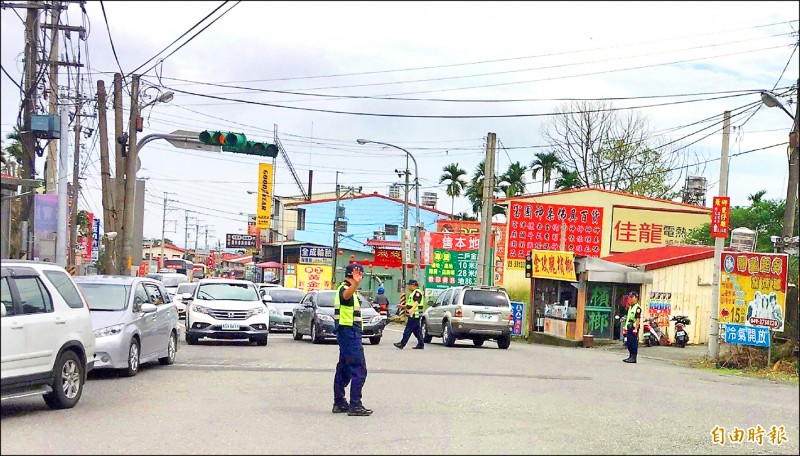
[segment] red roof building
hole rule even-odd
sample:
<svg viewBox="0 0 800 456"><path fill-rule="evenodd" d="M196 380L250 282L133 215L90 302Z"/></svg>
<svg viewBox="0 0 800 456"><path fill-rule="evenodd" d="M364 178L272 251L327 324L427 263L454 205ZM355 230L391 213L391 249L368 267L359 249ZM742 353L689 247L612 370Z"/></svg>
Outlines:
<svg viewBox="0 0 800 456"><path fill-rule="evenodd" d="M714 252L714 247L704 246L682 245L666 245L668 246L657 247L610 255L602 259L620 264L639 268L648 271L705 259L713 258Z"/></svg>

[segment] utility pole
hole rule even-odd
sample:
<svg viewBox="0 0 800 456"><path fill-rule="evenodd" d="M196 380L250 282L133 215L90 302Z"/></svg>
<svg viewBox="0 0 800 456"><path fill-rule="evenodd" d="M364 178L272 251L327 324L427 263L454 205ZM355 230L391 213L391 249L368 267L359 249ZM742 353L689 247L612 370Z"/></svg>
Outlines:
<svg viewBox="0 0 800 456"><path fill-rule="evenodd" d="M486 159L482 195L481 218L481 224L477 271L476 284L483 286L488 285L488 276L487 271L491 256L490 241L493 236L491 231L492 225L493 202L494 178L494 165L495 159L496 137L495 133L489 132L487 138Z"/></svg>
<svg viewBox="0 0 800 456"><path fill-rule="evenodd" d="M126 159L125 202L124 211L124 254L122 259L125 263L125 271L124 275L132 275L132 264L134 228L135 219L134 218L135 206L137 159L137 123L138 117L139 75L132 75L130 116L129 120L128 153Z"/></svg>
<svg viewBox="0 0 800 456"><path fill-rule="evenodd" d="M725 242L725 238L715 238L715 243L712 282L712 291L708 345L708 356L715 360L719 353L719 321L720 279L721 257ZM729 149L730 127L730 111L725 111L723 123L723 139L720 164L720 179L718 196L727 196L728 178L728 165Z"/></svg>
<svg viewBox="0 0 800 456"><path fill-rule="evenodd" d="M195 219L195 242L194 253L195 257L197 255L198 247L198 242L200 223L201 222L199 219Z"/></svg>
<svg viewBox="0 0 800 456"><path fill-rule="evenodd" d="M58 66L56 63L58 59L59 45L59 34L57 28L61 10L61 3L55 0L50 9L51 44L48 62L49 68L48 78L49 84L48 98L49 96L49 114L54 115L59 111L57 105L58 97ZM45 166L45 193L55 193L57 177L57 147L53 140L48 143L48 149Z"/></svg>
<svg viewBox="0 0 800 456"><path fill-rule="evenodd" d="M338 231L339 213L340 189L338 182L339 171L336 171L336 176L335 180L336 184L336 194L333 233L333 250L332 254L333 258L332 286L335 288L337 285L336 276L337 272L338 254L338 241L339 235Z"/></svg>
<svg viewBox="0 0 800 456"><path fill-rule="evenodd" d="M408 164L408 155L406 155L406 166L403 172L405 181L404 186L404 198L403 221L403 231L401 251L402 263L401 278L403 287L407 287L407 264L412 263L409 258L409 249L410 237L408 231L409 194L410 191L409 186L410 173Z"/></svg>
<svg viewBox="0 0 800 456"><path fill-rule="evenodd" d="M68 143L69 108L63 103L60 108L60 123L61 130L59 150L58 171L58 186L56 244L55 259L57 265L66 268L67 264L67 223L68 183L67 168L69 156Z"/></svg>
<svg viewBox="0 0 800 456"><path fill-rule="evenodd" d="M119 73L115 73L113 82L114 88L115 134L114 138L115 150L115 184L114 197L116 198L115 209L116 214L115 218L116 224L117 238L113 242L116 250L115 255L116 260L115 267L115 274L121 274L126 260L124 254L125 221L124 217L125 209L125 168L125 159L123 156L124 145L123 136L123 109L122 86L122 75Z"/></svg>
<svg viewBox="0 0 800 456"><path fill-rule="evenodd" d="M116 231L117 227L115 207L115 201L113 197L113 190L111 186L110 163L109 156L105 85L103 80L98 80L97 84L99 140L100 152L101 184L103 212L103 219L105 226L107 232L112 231ZM116 255L114 242L105 237L105 249L107 262L105 271L99 271L106 274L116 273Z"/></svg>
<svg viewBox="0 0 800 456"><path fill-rule="evenodd" d="M25 92L25 96L22 101L23 106L22 127L20 138L24 153L21 165L23 178L35 179L36 138L31 129L31 120L36 108L38 78L37 77L38 68L36 58L38 46L39 26L39 8L28 8L25 24ZM25 251L28 259L33 259L33 253L31 247L32 238L34 233L32 211L33 194L26 196L22 201L21 220L26 221L21 228L22 237L20 252Z"/></svg>
<svg viewBox="0 0 800 456"><path fill-rule="evenodd" d="M796 113L794 117L792 133L790 134L789 157L789 172L783 226L781 235L784 246L789 243L785 240L797 235L794 231L795 218L797 210L798 186L800 171L800 147L797 145L800 140L800 80L799 78L797 84L798 95L796 95Z"/></svg>
<svg viewBox="0 0 800 456"><path fill-rule="evenodd" d="M73 164L72 189L72 204L70 208L70 232L68 258L68 264L72 266L76 265L76 251L78 247L78 231L77 227L78 205L78 200L80 189L79 177L80 171L80 157L81 109L82 105L80 95L81 94L77 94L75 121L75 134Z"/></svg>
<svg viewBox="0 0 800 456"><path fill-rule="evenodd" d="M169 192L164 192L163 212L162 223L162 235L160 248L159 263L163 264L164 255L165 233L165 227L167 210L168 196Z"/></svg>
<svg viewBox="0 0 800 456"><path fill-rule="evenodd" d="M185 209L185 234L184 251L185 249L184 255L184 259L187 259L188 253L188 242L189 220L189 211Z"/></svg>

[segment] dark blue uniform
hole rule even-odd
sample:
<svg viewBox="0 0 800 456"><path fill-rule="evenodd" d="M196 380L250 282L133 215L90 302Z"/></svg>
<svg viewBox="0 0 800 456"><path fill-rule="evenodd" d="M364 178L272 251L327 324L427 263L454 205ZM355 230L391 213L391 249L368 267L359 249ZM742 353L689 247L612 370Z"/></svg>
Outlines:
<svg viewBox="0 0 800 456"><path fill-rule="evenodd" d="M362 330L360 318L360 310L353 310L358 313L358 321L354 321L352 325L342 325L337 322L336 329L336 336L340 351L334 381L334 405L343 408L349 407L345 396L345 389L350 383L350 398L349 409L362 407L362 389L367 376L367 371L362 342ZM352 296L348 301L343 298L344 287L340 287L337 291L341 307L354 307L354 301L358 299L357 295Z"/></svg>

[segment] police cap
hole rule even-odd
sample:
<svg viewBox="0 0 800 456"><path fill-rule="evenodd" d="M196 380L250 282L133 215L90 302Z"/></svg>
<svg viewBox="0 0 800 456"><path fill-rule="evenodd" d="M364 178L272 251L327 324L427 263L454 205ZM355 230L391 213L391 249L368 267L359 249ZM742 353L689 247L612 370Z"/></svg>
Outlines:
<svg viewBox="0 0 800 456"><path fill-rule="evenodd" d="M345 271L345 276L348 277L352 277L352 275L355 270L359 270L363 274L364 270L363 266L357 263L351 263L346 266Z"/></svg>

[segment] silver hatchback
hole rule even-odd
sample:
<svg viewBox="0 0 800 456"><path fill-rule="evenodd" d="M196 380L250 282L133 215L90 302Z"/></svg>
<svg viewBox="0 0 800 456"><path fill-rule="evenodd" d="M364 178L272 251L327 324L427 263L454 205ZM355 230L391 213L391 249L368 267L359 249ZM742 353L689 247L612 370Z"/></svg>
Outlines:
<svg viewBox="0 0 800 456"><path fill-rule="evenodd" d="M178 313L162 283L156 280L144 277L108 276L79 276L73 278L88 303L96 339L96 348L95 369L119 369L127 376L133 376L137 374L142 363L158 360L161 365L168 365L174 363L178 346L177 341L179 336Z"/></svg>
<svg viewBox="0 0 800 456"><path fill-rule="evenodd" d="M510 346L513 321L510 299L504 288L483 286L458 286L449 288L441 293L433 303L425 310L421 319L422 330L425 342L429 344L434 336L443 338L444 346L452 347L458 339L470 339L476 347L482 346L485 340L496 340L500 349L506 349Z"/></svg>

